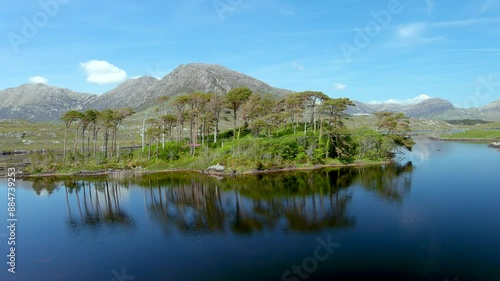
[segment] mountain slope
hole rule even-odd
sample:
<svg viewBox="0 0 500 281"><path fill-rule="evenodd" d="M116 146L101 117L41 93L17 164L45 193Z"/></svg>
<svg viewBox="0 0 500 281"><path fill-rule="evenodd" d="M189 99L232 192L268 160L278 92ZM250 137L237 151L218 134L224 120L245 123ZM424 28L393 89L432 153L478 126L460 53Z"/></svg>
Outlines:
<svg viewBox="0 0 500 281"><path fill-rule="evenodd" d="M196 63L186 64L178 67L152 87L147 99L151 102L162 96L176 96L182 94L187 94L199 91L225 94L233 88L242 87L247 87L254 92L266 94L271 94L280 97L292 93L293 91L275 88L261 81L249 76L219 65Z"/></svg>
<svg viewBox="0 0 500 281"><path fill-rule="evenodd" d="M355 102L356 107L351 107L348 109L348 113L353 114L372 114L379 111L398 112L403 112L408 116L414 118L441 119L441 120L450 119L456 119L473 118L474 114L471 110L458 108L454 107L449 101L439 98L431 98L415 104L404 105L395 103L373 104L366 104L359 102Z"/></svg>
<svg viewBox="0 0 500 281"><path fill-rule="evenodd" d="M24 119L34 121L51 121L58 120L63 113L72 109L77 110L131 107L137 110L142 110L154 105L158 98L162 96L174 96L196 92L211 92L224 94L236 87L248 87L254 92L271 94L277 97L282 97L294 91L275 88L263 82L244 74L229 69L219 65L196 63L192 63L178 67L160 80L149 76L128 80L100 96L75 92L67 89L63 89L42 84L25 84L18 87L0 91L0 119ZM376 104L370 104L354 101L357 106L348 108L348 114L372 114L378 111L402 112L413 118L440 119L471 119L500 120L500 100L479 108L466 109L456 108L447 100L436 98L431 98L417 104L403 105L394 103Z"/></svg>
<svg viewBox="0 0 500 281"><path fill-rule="evenodd" d="M85 104L84 107L100 110L111 108L121 108L128 107L135 108L147 102L148 102L147 97L150 90L159 80L150 76L144 76L142 77L128 80L119 85L115 88L99 96Z"/></svg>
<svg viewBox="0 0 500 281"><path fill-rule="evenodd" d="M72 109L77 110L82 110L84 104L92 101L95 97L95 95L80 93L69 90L38 83L39 84L24 84L15 88L11 88L0 91L0 119L22 119L34 121L51 121L56 120L65 112Z"/></svg>
<svg viewBox="0 0 500 281"><path fill-rule="evenodd" d="M469 110L469 112L475 116L485 119L492 120L500 120L500 100L496 100L483 107L475 108Z"/></svg>

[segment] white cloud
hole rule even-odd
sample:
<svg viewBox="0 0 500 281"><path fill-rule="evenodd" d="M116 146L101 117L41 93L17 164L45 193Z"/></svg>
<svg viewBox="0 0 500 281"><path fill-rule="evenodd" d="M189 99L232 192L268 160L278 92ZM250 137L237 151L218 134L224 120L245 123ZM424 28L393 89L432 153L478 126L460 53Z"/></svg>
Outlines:
<svg viewBox="0 0 500 281"><path fill-rule="evenodd" d="M422 23L416 23L412 24L409 24L401 26L398 29L398 33L400 37L407 38L411 38L419 36L426 27L426 25Z"/></svg>
<svg viewBox="0 0 500 281"><path fill-rule="evenodd" d="M471 25L492 24L499 23L500 19L498 18L477 18L473 19L461 20L452 21L436 22L432 23L428 23L428 27L434 27L438 28L447 27L472 26Z"/></svg>
<svg viewBox="0 0 500 281"><path fill-rule="evenodd" d="M106 61L92 60L81 64L81 66L86 73L87 77L86 81L91 83L102 84L109 84L121 82L127 79L127 73L123 70L113 65Z"/></svg>
<svg viewBox="0 0 500 281"><path fill-rule="evenodd" d="M291 63L292 68L296 69L301 71L305 69L305 67L297 62L295 62L295 61Z"/></svg>
<svg viewBox="0 0 500 281"><path fill-rule="evenodd" d="M339 83L335 83L334 85L334 89L337 91L341 91L346 89L347 87L347 85Z"/></svg>
<svg viewBox="0 0 500 281"><path fill-rule="evenodd" d="M413 104L418 103L431 98L431 97L425 94L422 94L418 96L417 97L403 100L395 99L391 99L384 101L372 101L368 103L372 104L389 104L393 103L398 104Z"/></svg>
<svg viewBox="0 0 500 281"><path fill-rule="evenodd" d="M34 76L29 78L30 83L37 83L48 84L48 79L41 76Z"/></svg>
<svg viewBox="0 0 500 281"><path fill-rule="evenodd" d="M453 21L431 22L422 22L400 25L397 29L399 37L406 38L418 37L422 35L426 30L436 28L440 28L459 27L475 25L500 23L500 19L494 18L478 18L474 19L460 20Z"/></svg>
<svg viewBox="0 0 500 281"><path fill-rule="evenodd" d="M442 35L437 35L436 29L451 28L457 28L476 25L488 25L500 23L500 18L474 18L474 19L434 22L419 22L401 25L397 26L396 30L397 34L393 40L386 45L389 47L414 47L420 45L424 45L448 41L446 37Z"/></svg>

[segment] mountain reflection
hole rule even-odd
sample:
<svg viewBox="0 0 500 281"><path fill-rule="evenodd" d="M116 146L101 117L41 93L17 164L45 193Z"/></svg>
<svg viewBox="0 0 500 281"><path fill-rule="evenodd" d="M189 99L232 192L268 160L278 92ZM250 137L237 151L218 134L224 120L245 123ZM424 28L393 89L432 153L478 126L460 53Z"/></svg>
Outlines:
<svg viewBox="0 0 500 281"><path fill-rule="evenodd" d="M73 229L88 228L94 229L104 225L134 226L134 221L120 202L129 194L138 197L137 188L128 187L141 186L142 200L148 217L160 225L166 235L174 232L191 233L232 233L244 235L272 230L299 232L315 232L329 229L354 227L357 219L347 210L353 196L353 186L358 185L387 200L401 202L411 189L411 175L414 167L410 163L406 165L392 165L358 168L328 169L254 175L244 175L219 179L196 173L176 173L152 175L130 179L92 181L67 179L62 181L52 178L34 180L32 187L39 196L45 188L50 197L57 190L64 189L68 215L68 225Z"/></svg>

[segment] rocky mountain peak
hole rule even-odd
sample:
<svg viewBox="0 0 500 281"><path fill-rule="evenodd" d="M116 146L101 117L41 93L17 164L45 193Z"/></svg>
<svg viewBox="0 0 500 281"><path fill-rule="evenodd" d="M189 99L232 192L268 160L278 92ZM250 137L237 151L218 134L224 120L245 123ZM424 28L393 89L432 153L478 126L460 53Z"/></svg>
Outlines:
<svg viewBox="0 0 500 281"><path fill-rule="evenodd" d="M244 74L227 68L223 66L214 64L194 63L184 65L180 65L169 74L160 80L151 90L149 100L155 100L162 96L176 96L182 94L186 94L193 93L198 91L203 92L208 92L224 94L234 88L241 87L247 87L254 92L274 95L280 97L293 92L293 91L275 88L266 83Z"/></svg>
<svg viewBox="0 0 500 281"><path fill-rule="evenodd" d="M110 108L122 108L127 107L136 108L137 106L147 102L147 98L151 87L153 87L159 80L150 76L143 76L135 79L129 79L119 85L115 88L99 96L95 99L85 105L86 108L91 108L100 110Z"/></svg>
<svg viewBox="0 0 500 281"><path fill-rule="evenodd" d="M41 121L49 121L58 119L61 114L69 109L79 110L83 109L83 105L96 97L94 95L74 92L68 89L59 88L39 83L35 84L23 84L18 87L6 89L0 92L0 99L2 102L0 105L0 118L19 119L23 119Z"/></svg>

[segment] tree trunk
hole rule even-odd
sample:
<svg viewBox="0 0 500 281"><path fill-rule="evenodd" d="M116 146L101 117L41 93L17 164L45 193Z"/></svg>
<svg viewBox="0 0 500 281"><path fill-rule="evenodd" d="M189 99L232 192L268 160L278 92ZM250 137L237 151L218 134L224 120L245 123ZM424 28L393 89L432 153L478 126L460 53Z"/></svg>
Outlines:
<svg viewBox="0 0 500 281"><path fill-rule="evenodd" d="M235 108L233 111L233 126L234 124L233 133L233 138L236 138L236 134L237 120L237 111Z"/></svg>
<svg viewBox="0 0 500 281"><path fill-rule="evenodd" d="M148 162L150 160L151 156L151 150L152 140L151 138L149 142L148 153Z"/></svg>
<svg viewBox="0 0 500 281"><path fill-rule="evenodd" d="M166 126L162 125L162 150L165 150L165 127Z"/></svg>
<svg viewBox="0 0 500 281"><path fill-rule="evenodd" d="M217 138L218 134L219 122L217 118L215 121L214 136L214 143L218 142L217 141Z"/></svg>
<svg viewBox="0 0 500 281"><path fill-rule="evenodd" d="M64 141L63 148L64 146L63 151L64 149L63 154L63 163L66 159L66 150L67 136L67 132L69 127L66 127L64 137Z"/></svg>
<svg viewBox="0 0 500 281"><path fill-rule="evenodd" d="M322 136L323 134L323 123L322 116L320 113L319 118L320 125L319 140L319 145L321 145Z"/></svg>
<svg viewBox="0 0 500 281"><path fill-rule="evenodd" d="M78 126L75 133L75 137L74 144L73 153L76 155L77 146L78 142L78 134L79 130Z"/></svg>
<svg viewBox="0 0 500 281"><path fill-rule="evenodd" d="M109 128L106 128L105 132L104 133L104 151L105 157L107 160L108 154L108 148L109 132Z"/></svg>
<svg viewBox="0 0 500 281"><path fill-rule="evenodd" d="M97 156L96 155L97 145L98 129L95 127L94 126L94 130L93 143L94 141L93 148L93 157Z"/></svg>
<svg viewBox="0 0 500 281"><path fill-rule="evenodd" d="M156 155L156 159L160 158L159 157L159 149L160 143L160 139L158 136L157 140Z"/></svg>

